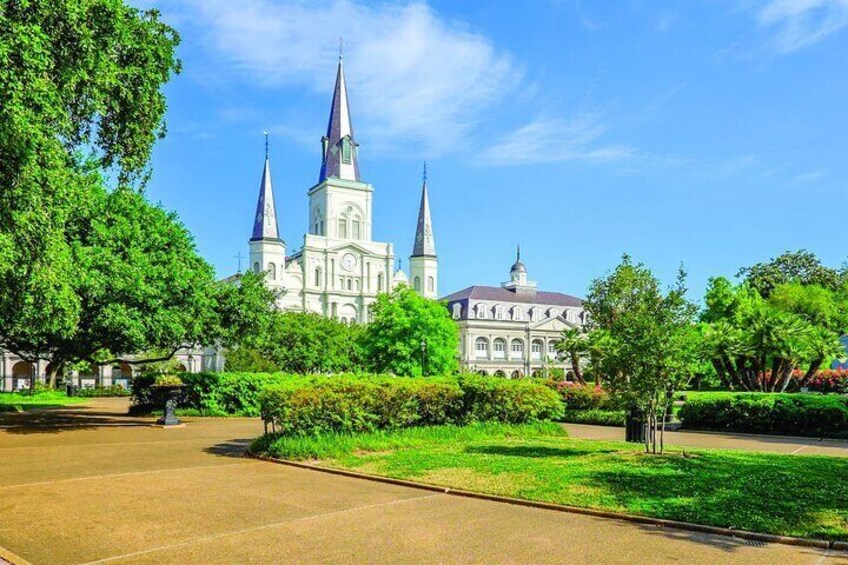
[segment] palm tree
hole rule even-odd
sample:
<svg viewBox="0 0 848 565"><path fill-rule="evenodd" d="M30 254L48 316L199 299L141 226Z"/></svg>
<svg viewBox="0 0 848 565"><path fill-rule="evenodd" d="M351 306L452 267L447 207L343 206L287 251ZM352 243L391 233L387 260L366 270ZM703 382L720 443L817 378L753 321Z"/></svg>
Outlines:
<svg viewBox="0 0 848 565"><path fill-rule="evenodd" d="M844 346L840 340L838 335L834 332L822 327L817 327L813 331L808 344L810 357L812 360L808 369L804 376L797 383L798 388L807 386L824 363L835 359L844 360L846 356L846 351ZM790 380L787 379L783 386L783 391L788 387Z"/></svg>
<svg viewBox="0 0 848 565"><path fill-rule="evenodd" d="M580 364L581 357L587 353L588 347L588 341L585 333L579 328L573 327L563 330L561 340L557 343L555 347L558 352L569 358L575 379L581 384L586 384Z"/></svg>

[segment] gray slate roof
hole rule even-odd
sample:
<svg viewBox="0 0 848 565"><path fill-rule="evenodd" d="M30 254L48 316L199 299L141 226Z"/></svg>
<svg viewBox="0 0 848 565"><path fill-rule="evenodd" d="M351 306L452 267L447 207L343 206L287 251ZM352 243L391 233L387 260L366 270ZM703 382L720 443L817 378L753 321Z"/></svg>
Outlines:
<svg viewBox="0 0 848 565"><path fill-rule="evenodd" d="M329 178L341 178L342 140L345 136L350 138L354 178L349 180L360 181L357 152L351 120L342 58L340 57L326 136L327 141L327 150L324 156L319 177L319 183Z"/></svg>
<svg viewBox="0 0 848 565"><path fill-rule="evenodd" d="M279 232L270 171L269 159L266 152L266 155L254 222L251 241L266 239L279 239Z"/></svg>
<svg viewBox="0 0 848 565"><path fill-rule="evenodd" d="M444 297L440 300L450 302L473 299L513 303L521 303L571 307L578 307L582 305L582 300L573 296L556 292L537 291L534 295L521 295L500 287L474 285Z"/></svg>
<svg viewBox="0 0 848 565"><path fill-rule="evenodd" d="M426 168L425 173L415 238L413 249L412 257L427 256L436 257L436 252L428 196L428 191L426 179Z"/></svg>

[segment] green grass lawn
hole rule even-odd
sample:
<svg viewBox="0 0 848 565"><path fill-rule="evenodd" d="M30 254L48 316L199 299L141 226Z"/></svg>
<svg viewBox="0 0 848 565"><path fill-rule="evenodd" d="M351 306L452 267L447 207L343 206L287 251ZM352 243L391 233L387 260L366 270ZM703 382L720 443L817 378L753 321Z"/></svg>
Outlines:
<svg viewBox="0 0 848 565"><path fill-rule="evenodd" d="M48 391L46 392L39 392L31 395L18 393L0 393L0 412L17 412L86 402L88 398L68 397L63 391Z"/></svg>
<svg viewBox="0 0 848 565"><path fill-rule="evenodd" d="M675 447L662 456L645 455L640 446L625 443L569 439L558 424L507 426L489 424L462 428L451 427L421 428L341 437L259 438L251 449L277 457L293 459L320 459L319 464L472 491L769 533L848 541L848 459L712 450L686 450L686 457Z"/></svg>

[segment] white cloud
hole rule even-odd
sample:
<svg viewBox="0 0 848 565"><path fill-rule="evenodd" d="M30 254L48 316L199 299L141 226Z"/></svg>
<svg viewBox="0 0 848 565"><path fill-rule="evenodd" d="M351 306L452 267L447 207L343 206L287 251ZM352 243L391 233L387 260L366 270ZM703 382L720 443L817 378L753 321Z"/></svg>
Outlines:
<svg viewBox="0 0 848 565"><path fill-rule="evenodd" d="M616 161L636 156L636 151L631 147L620 145L605 145L598 142L608 129L594 115L585 113L569 121L559 118L540 117L499 138L483 155L485 160L493 164L515 165L561 161L582 161L605 162Z"/></svg>
<svg viewBox="0 0 848 565"><path fill-rule="evenodd" d="M180 0L181 19L195 26L229 69L250 83L268 88L307 87L328 97L332 86L339 35L344 35L347 77L351 95L354 127L371 148L384 151L416 149L416 153L433 155L454 149L473 126L488 118L486 113L514 91L523 74L508 54L498 51L486 37L443 19L424 3L366 5L349 0L327 0L319 2L288 0Z"/></svg>
<svg viewBox="0 0 848 565"><path fill-rule="evenodd" d="M757 10L757 21L762 27L775 30L770 44L779 53L790 53L810 46L841 30L848 25L848 0L771 0Z"/></svg>

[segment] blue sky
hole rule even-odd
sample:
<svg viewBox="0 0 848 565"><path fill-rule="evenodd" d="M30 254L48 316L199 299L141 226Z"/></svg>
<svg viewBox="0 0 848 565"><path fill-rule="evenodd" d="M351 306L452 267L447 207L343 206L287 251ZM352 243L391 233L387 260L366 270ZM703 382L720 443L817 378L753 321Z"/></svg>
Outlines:
<svg viewBox="0 0 848 565"><path fill-rule="evenodd" d="M530 276L543 289L583 295L590 280L609 271L626 251L669 283L682 263L689 274L691 297L698 300L710 275L734 275L739 267L770 258L787 249L808 248L835 267L848 257L840 222L848 207L848 0L604 1L534 0L518 3L461 0L393 3L359 1L170 0L139 3L158 7L182 35L183 73L167 85L169 134L155 149L149 197L176 211L195 236L199 249L223 277L236 271L236 253L246 254L262 165L264 128L271 131L272 174L282 234L291 251L301 247L307 220L307 190L316 181L320 165L320 139L326 126L340 35L344 37L346 70L362 176L374 186L374 238L395 243L396 255L406 260L413 240L423 161L427 159L435 236L440 259L440 295L474 284L496 285L506 279L518 242Z"/></svg>

